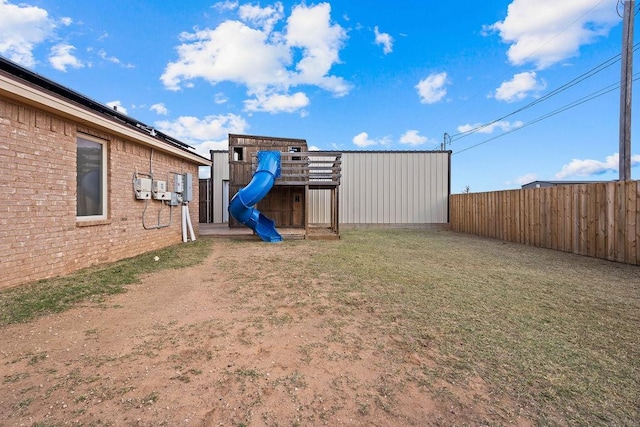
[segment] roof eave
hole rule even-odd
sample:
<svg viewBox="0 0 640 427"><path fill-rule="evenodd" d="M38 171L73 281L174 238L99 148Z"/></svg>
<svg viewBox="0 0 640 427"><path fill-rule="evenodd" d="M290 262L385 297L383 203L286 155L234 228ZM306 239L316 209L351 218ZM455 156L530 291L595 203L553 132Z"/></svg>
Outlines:
<svg viewBox="0 0 640 427"><path fill-rule="evenodd" d="M124 122L120 122L114 117L97 113L88 108L66 100L58 95L52 94L33 85L21 82L4 73L0 72L0 95L52 113L62 117L70 119L127 139L134 140L139 143L179 157L202 166L211 166L211 161L197 154L163 142L151 136L146 134Z"/></svg>

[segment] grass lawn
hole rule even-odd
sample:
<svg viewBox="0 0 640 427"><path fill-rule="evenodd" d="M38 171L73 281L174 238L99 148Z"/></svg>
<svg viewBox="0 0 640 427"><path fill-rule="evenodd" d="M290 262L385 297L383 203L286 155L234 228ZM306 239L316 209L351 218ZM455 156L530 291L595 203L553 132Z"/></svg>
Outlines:
<svg viewBox="0 0 640 427"><path fill-rule="evenodd" d="M640 268L548 250L452 233L390 230L346 233L340 245L327 247L313 262L316 273L330 274L335 286L337 299L349 299L352 290L358 290L368 306L374 306L384 321L375 326L404 337L408 347L428 346L437 349L439 364L428 373L434 380L444 378L454 383L477 375L490 384L493 393L509 395L531 410L540 424L607 425L637 425L640 418Z"/></svg>
<svg viewBox="0 0 640 427"><path fill-rule="evenodd" d="M322 285L323 301L308 309L321 310L327 303L350 319L366 312L370 333L396 337L404 354L427 353L436 363L425 366L415 384L437 393L442 382L464 386L481 377L487 394L509 399L525 411L535 424L586 425L638 425L640 418L640 268L548 250L453 233L415 230L363 230L343 232L341 241L293 241L281 243L283 250L272 256L256 256L251 269L234 261L233 250L263 244L243 241L224 242L226 258L219 263L236 279L238 287L268 286L269 277L288 275L280 292L313 294ZM218 241L201 239L194 244L177 246L107 266L0 292L0 325L28 321L37 316L60 311L83 299L106 299L108 294L125 291L149 265L150 255L173 260L166 268L186 268L201 262Z"/></svg>

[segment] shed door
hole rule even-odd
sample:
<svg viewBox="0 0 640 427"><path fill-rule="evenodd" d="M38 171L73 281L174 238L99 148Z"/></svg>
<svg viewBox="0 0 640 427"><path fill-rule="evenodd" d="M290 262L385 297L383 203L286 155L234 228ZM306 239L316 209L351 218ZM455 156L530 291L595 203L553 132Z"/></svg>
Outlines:
<svg viewBox="0 0 640 427"><path fill-rule="evenodd" d="M292 216L292 226L296 227L300 227L304 226L304 210L305 206L304 201L304 188L297 187L293 189L292 194L293 215Z"/></svg>

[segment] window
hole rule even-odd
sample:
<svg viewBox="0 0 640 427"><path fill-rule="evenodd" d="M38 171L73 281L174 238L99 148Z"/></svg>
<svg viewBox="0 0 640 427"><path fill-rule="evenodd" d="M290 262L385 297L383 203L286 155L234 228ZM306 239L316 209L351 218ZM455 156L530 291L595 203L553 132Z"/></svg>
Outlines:
<svg viewBox="0 0 640 427"><path fill-rule="evenodd" d="M302 150L303 149L299 146L292 146L294 147L289 147L289 152L292 153L300 153ZM292 160L301 160L301 157L297 156L292 156Z"/></svg>
<svg viewBox="0 0 640 427"><path fill-rule="evenodd" d="M244 160L243 151L243 147L233 147L233 160L236 161L242 161Z"/></svg>
<svg viewBox="0 0 640 427"><path fill-rule="evenodd" d="M77 220L86 220L105 219L107 211L106 164L106 143L97 139L86 136L79 136L77 139Z"/></svg>

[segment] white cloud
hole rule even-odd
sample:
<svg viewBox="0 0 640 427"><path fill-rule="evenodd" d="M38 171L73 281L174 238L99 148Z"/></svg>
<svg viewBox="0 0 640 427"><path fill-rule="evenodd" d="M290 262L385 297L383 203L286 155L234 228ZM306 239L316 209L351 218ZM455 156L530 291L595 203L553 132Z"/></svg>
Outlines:
<svg viewBox="0 0 640 427"><path fill-rule="evenodd" d="M112 108L121 113L126 115L127 114L127 110L126 108L122 106L121 101L117 100L115 101L107 102L106 104L107 106Z"/></svg>
<svg viewBox="0 0 640 427"><path fill-rule="evenodd" d="M357 146L362 148L365 147L372 146L377 144L377 142L373 140L371 140L366 132L362 132L357 135L353 137L352 142Z"/></svg>
<svg viewBox="0 0 640 427"><path fill-rule="evenodd" d="M582 45L593 43L599 37L607 35L611 27L621 20L616 13L614 1L590 0L513 0L509 6L506 18L489 26L485 27L485 31L497 31L504 42L510 45L507 53L510 62L514 65L520 65L531 63L542 69L571 57L577 56Z"/></svg>
<svg viewBox="0 0 640 427"><path fill-rule="evenodd" d="M414 146L423 144L427 142L428 138L424 136L421 136L417 130L408 130L401 136L400 141L401 144L406 144Z"/></svg>
<svg viewBox="0 0 640 427"><path fill-rule="evenodd" d="M220 105L225 103L228 102L228 99L224 93L220 92L219 92L214 95L214 103Z"/></svg>
<svg viewBox="0 0 640 427"><path fill-rule="evenodd" d="M292 95L282 94L259 94L253 99L249 99L245 101L245 111L254 112L268 112L272 113L285 112L294 112L309 105L309 98L302 92L298 92Z"/></svg>
<svg viewBox="0 0 640 427"><path fill-rule="evenodd" d="M217 2L211 7L221 12L234 10L239 7L238 6L238 1L237 1L226 0L226 1Z"/></svg>
<svg viewBox="0 0 640 427"><path fill-rule="evenodd" d="M72 54L76 47L66 44L59 44L52 47L49 57L49 61L52 67L60 71L67 72L67 67L78 68L84 68L84 63Z"/></svg>
<svg viewBox="0 0 640 427"><path fill-rule="evenodd" d="M36 6L29 6L22 4L16 5L8 3L7 0L0 0L0 54L26 67L33 68L36 63L32 52L35 47L53 35L55 24L50 18L47 11Z"/></svg>
<svg viewBox="0 0 640 427"><path fill-rule="evenodd" d="M573 159L570 163L563 166L561 171L555 175L556 178L561 179L572 177L600 175L609 172L619 172L619 153L614 153L614 154L606 157L604 161L588 159ZM631 158L631 166L633 167L640 164L640 155L633 155Z"/></svg>
<svg viewBox="0 0 640 427"><path fill-rule="evenodd" d="M282 2L276 2L273 6L269 6L262 8L258 5L245 4L239 7L239 16L244 21L259 27L266 33L271 33L274 25L284 17Z"/></svg>
<svg viewBox="0 0 640 427"><path fill-rule="evenodd" d="M160 79L169 90L178 90L190 80L202 78L214 85L223 81L229 81L245 85L250 88L258 89L270 86L284 86L287 81L287 71L283 64L290 62L290 54L285 45L270 43L265 33L259 30L253 29L238 21L225 21L216 28L201 30L194 33L181 33L180 38L183 43L177 48L179 59L167 65Z"/></svg>
<svg viewBox="0 0 640 427"><path fill-rule="evenodd" d="M168 114L168 110L165 105L164 103L158 103L151 105L150 110L155 112L160 115L166 115Z"/></svg>
<svg viewBox="0 0 640 427"><path fill-rule="evenodd" d="M73 22L72 18L68 17L64 17L60 19L60 23L65 26L70 26Z"/></svg>
<svg viewBox="0 0 640 427"><path fill-rule="evenodd" d="M521 186L532 182L538 180L538 177L536 173L529 173L524 175L523 175L516 178L514 182L507 182L508 186L509 185L514 183Z"/></svg>
<svg viewBox="0 0 640 427"><path fill-rule="evenodd" d="M486 134L492 134L496 129L500 129L505 132L521 127L524 123L520 121L511 122L502 120L504 121L499 121L485 125L481 123L471 124L467 124L458 126L457 131L460 133L465 133L473 131L474 129L478 129L475 132Z"/></svg>
<svg viewBox="0 0 640 427"><path fill-rule="evenodd" d="M445 71L440 73L434 73L421 80L415 87L418 91L421 103L426 104L433 104L443 99L446 95L446 91L445 86L448 82L447 74Z"/></svg>
<svg viewBox="0 0 640 427"><path fill-rule="evenodd" d="M308 84L320 86L338 96L346 95L350 89L350 85L345 82L341 77L327 75L334 63L339 63L339 53L347 37L346 30L337 24L331 24L331 7L329 3L322 3L309 7L303 4L294 7L290 16L287 20L287 25L285 37L288 47L302 49L302 58L295 66L297 72L293 77L293 82L300 84Z"/></svg>
<svg viewBox="0 0 640 427"><path fill-rule="evenodd" d="M195 144L191 144L195 149L196 153L200 155L209 159L211 159L210 150L228 150L228 137L223 138L218 140L210 140Z"/></svg>
<svg viewBox="0 0 640 427"><path fill-rule="evenodd" d="M508 102L513 102L521 100L527 97L532 92L543 91L546 87L546 82L537 80L537 76L535 72L523 72L513 76L512 80L502 83L500 87L496 89L495 96L497 100Z"/></svg>
<svg viewBox="0 0 640 427"><path fill-rule="evenodd" d="M331 67L340 61L338 54L346 38L346 31L338 25L331 23L330 6L327 2L309 7L303 4L295 6L287 20L282 32L273 31L273 26L283 18L283 8L280 2L271 7L243 6L238 11L245 22L230 20L225 21L213 29L206 29L190 33L182 33L180 37L182 44L177 47L178 59L167 65L160 79L167 89L176 90L192 85L194 79L203 79L214 85L226 81L244 85L250 98L247 102L250 108L261 111L296 111L290 107L305 108L309 99L298 94L288 95L290 88L302 85L318 86L337 96L343 96L352 88L343 78L329 74ZM272 105L275 110L266 110ZM269 103L262 100L279 101Z"/></svg>
<svg viewBox="0 0 640 427"><path fill-rule="evenodd" d="M99 52L98 50L98 55L104 60L111 62L115 64L121 65L126 68L134 68L134 66L130 64L123 64L120 59L114 56L109 56L102 48Z"/></svg>
<svg viewBox="0 0 640 427"><path fill-rule="evenodd" d="M390 137L386 136L377 140L370 139L367 132L362 132L355 136L354 136L352 140L353 144L361 148L377 145L390 145L391 141Z"/></svg>
<svg viewBox="0 0 640 427"><path fill-rule="evenodd" d="M390 54L393 50L393 43L394 39L387 33L380 33L378 27L376 26L374 27L375 39L375 44L383 46L383 54Z"/></svg>
<svg viewBox="0 0 640 427"><path fill-rule="evenodd" d="M199 154L209 158L209 150L214 149L219 149L224 150L228 148L228 133L245 134L248 128L248 125L245 119L240 116L233 114L215 115L207 116L201 119L196 117L188 116L182 116L175 120L171 121L166 120L155 122L156 128L165 133L182 141L194 146Z"/></svg>

